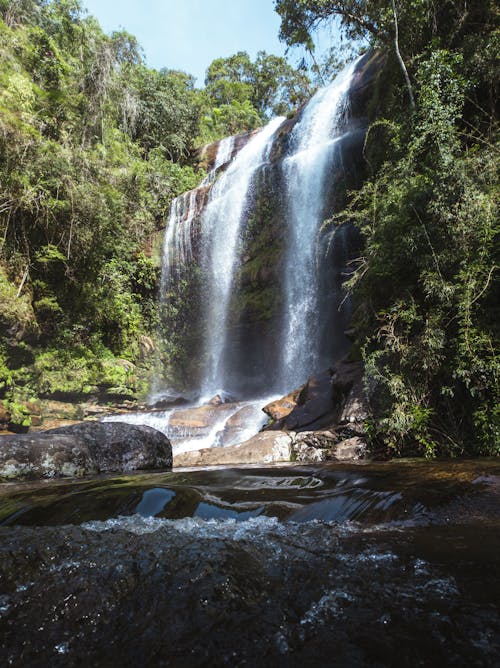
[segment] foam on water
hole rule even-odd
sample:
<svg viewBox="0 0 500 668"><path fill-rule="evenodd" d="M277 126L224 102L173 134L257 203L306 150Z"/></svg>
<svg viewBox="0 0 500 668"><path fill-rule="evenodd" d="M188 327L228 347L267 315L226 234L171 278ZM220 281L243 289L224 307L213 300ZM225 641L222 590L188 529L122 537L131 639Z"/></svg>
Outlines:
<svg viewBox="0 0 500 668"><path fill-rule="evenodd" d="M207 448L234 445L245 441L259 432L268 419L267 415L262 411L262 407L273 401L276 397L268 397L263 399L221 405L217 410L214 421L205 430L185 428L171 425L171 420L177 411L185 411L198 408L205 404L198 404L161 411L139 412L113 415L103 418L103 422L124 422L129 424L150 426L166 435L171 441L174 454ZM240 411L247 408L254 408L253 412L245 418L244 426L235 430L232 436L226 429L228 422Z"/></svg>

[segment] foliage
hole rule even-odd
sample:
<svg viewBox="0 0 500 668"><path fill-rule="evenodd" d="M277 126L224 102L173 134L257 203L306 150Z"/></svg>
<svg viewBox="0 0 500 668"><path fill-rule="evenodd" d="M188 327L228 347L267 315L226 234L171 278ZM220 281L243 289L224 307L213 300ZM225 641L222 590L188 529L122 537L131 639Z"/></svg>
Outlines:
<svg viewBox="0 0 500 668"><path fill-rule="evenodd" d="M261 50L253 63L246 52L240 52L227 58L220 58L213 61L207 70L205 82L208 95L217 105L228 104L234 101L243 102L247 99L263 118L286 113L306 100L310 95L310 86L307 77L293 68L284 58L268 54Z"/></svg>
<svg viewBox="0 0 500 668"><path fill-rule="evenodd" d="M222 136L250 130L260 126L272 116L287 114L305 101L311 94L310 81L305 74L295 69L283 58L268 54L261 50L253 63L246 52L239 52L229 57L215 59L207 69L204 94L207 108L201 122L201 136L206 141Z"/></svg>
<svg viewBox="0 0 500 668"><path fill-rule="evenodd" d="M308 82L282 59L261 52L253 63L245 53L217 60L208 69L206 90L197 90L190 74L168 69L157 71L147 67L135 37L123 31L106 35L94 18L85 14L78 0L0 0L0 303L0 396L17 405L29 396L106 394L110 396L135 396L144 391L156 347L167 371L176 359L188 375L192 363L185 355L186 342L194 337L194 328L181 321L170 342L155 341L144 347L144 340L154 338L161 319L157 304L159 268L148 255L163 228L173 197L198 185L204 175L195 163L195 150L201 143L259 127L270 113L289 110L305 96ZM171 318L182 311L178 303ZM192 290L186 290L185 299L192 298Z"/></svg>
<svg viewBox="0 0 500 668"><path fill-rule="evenodd" d="M78 2L71 0L17 0L0 4L0 239L0 283L2 352L0 370L0 393L15 405L27 394L106 392L129 397L144 389L136 374L125 370L128 363L140 364L144 378L149 362L141 358L141 338L155 328L158 270L144 252L156 230L162 228L172 197L198 184L201 177L188 162L199 128L200 106L191 77L181 72L147 70L134 37L124 33L104 34L95 20L84 15ZM26 341L32 350L23 362L19 341Z"/></svg>
<svg viewBox="0 0 500 668"><path fill-rule="evenodd" d="M389 57L371 103L372 124L365 141L366 177L362 189L353 195L348 209L335 218L335 223L353 219L364 234L365 246L349 285L356 307L355 319L366 370L366 380L372 407L370 434L373 444L398 454L500 454L498 330L498 158L500 147L495 101L498 90L498 76L491 64L499 58L498 8L492 3L435 3L423 0L395 4L401 50L407 64L411 88L415 96L415 110L411 110L404 75L393 46L396 26L391 2L339 2L278 0L277 6L282 16L282 35L290 43L307 42L316 23L339 15L348 35L369 35L373 45L384 47Z"/></svg>

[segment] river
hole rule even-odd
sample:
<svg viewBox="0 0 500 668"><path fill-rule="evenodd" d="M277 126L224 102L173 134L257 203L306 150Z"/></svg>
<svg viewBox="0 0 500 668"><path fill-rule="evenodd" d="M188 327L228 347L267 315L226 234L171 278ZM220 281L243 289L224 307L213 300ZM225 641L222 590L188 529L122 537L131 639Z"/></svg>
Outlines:
<svg viewBox="0 0 500 668"><path fill-rule="evenodd" d="M495 666L500 655L500 464L494 460L447 462L401 462L178 471L80 480L0 485L0 664L23 666L258 666Z"/></svg>

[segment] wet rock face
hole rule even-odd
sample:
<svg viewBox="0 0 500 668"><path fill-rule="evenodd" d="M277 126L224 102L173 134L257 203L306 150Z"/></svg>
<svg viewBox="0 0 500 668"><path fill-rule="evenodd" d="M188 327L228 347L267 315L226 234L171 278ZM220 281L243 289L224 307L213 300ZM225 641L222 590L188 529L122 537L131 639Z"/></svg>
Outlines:
<svg viewBox="0 0 500 668"><path fill-rule="evenodd" d="M82 439L87 445L101 472L170 468L172 464L172 453L170 441L164 434L150 427L116 422L84 422L77 424L52 430L46 434L64 434Z"/></svg>
<svg viewBox="0 0 500 668"><path fill-rule="evenodd" d="M198 165L207 171L210 171L213 167L215 163L218 150L221 141L219 140L205 145L198 150L196 157ZM231 159L245 146L252 137L256 134L257 130L254 130L236 135L231 155Z"/></svg>
<svg viewBox="0 0 500 668"><path fill-rule="evenodd" d="M496 665L500 649L500 577L494 551L499 547L497 534L464 526L455 540L449 527L412 528L405 532L345 530L331 523L282 524L270 519L242 523L188 521L175 523L132 519L115 523L93 523L87 527L0 528L0 573L3 585L0 600L0 658L3 665L22 666L136 665L187 666L323 666L335 656L335 665L361 667L436 665L460 667ZM487 538L488 549L478 550L476 538ZM450 544L461 546L450 558Z"/></svg>
<svg viewBox="0 0 500 668"><path fill-rule="evenodd" d="M332 427L349 425L350 432L358 428L360 434L363 434L363 423L368 414L367 402L363 384L363 366L361 362L351 362L345 358L336 363L334 367L311 377L305 385L286 396L267 405L262 409L275 421L267 428L272 430L299 431L310 431Z"/></svg>
<svg viewBox="0 0 500 668"><path fill-rule="evenodd" d="M86 422L34 434L4 436L0 437L0 479L11 480L29 478L77 477L104 472L170 468L172 464L172 454L170 442L163 434L149 427L117 423Z"/></svg>

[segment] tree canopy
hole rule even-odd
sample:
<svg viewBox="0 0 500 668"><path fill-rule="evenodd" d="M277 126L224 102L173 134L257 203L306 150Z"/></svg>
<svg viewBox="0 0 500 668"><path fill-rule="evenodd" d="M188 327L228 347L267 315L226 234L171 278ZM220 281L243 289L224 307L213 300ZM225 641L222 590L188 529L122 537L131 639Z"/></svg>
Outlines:
<svg viewBox="0 0 500 668"><path fill-rule="evenodd" d="M365 180L359 192L351 194L350 206L332 222L354 221L363 234L365 245L350 283L355 312L359 351L365 361L367 386L372 401L371 443L390 452L427 454L500 453L498 326L499 319L498 258L498 158L500 151L497 108L500 41L498 4L491 2L413 0L408 2L378 1L277 0L276 7L282 18L281 36L289 45L300 43L312 48L311 34L321 22L336 19L349 37L364 37L373 48L380 49L388 55L371 103L371 124L365 141Z"/></svg>
<svg viewBox="0 0 500 668"><path fill-rule="evenodd" d="M0 0L0 292L3 304L0 316L0 395L12 408L18 400L53 392L84 394L99 387L119 396L137 396L151 360L143 359L144 341L156 331L159 264L152 249L174 196L198 184L204 175L195 171L194 151L203 143L260 126L276 108L285 114L307 94L307 79L294 73L284 60L262 53L253 64L245 53L216 61L208 68L206 89L196 89L192 75L169 69L158 71L147 66L136 38L123 31L105 35L95 18L86 14L77 0ZM139 375L126 360L145 367Z"/></svg>

